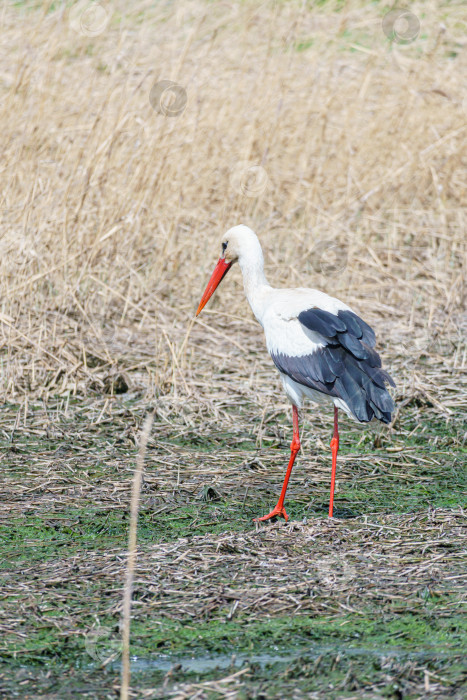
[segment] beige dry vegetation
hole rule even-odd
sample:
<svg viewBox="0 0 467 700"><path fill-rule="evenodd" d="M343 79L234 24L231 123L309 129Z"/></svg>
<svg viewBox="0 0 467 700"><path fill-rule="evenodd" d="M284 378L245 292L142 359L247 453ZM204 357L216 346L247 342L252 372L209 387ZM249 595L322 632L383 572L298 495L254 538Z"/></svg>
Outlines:
<svg viewBox="0 0 467 700"><path fill-rule="evenodd" d="M414 3L410 8L423 19L420 39L406 46L389 43L381 29L382 8L349 1L338 14L332 2L311 11L299 2L137 3L107 5L110 22L98 36L86 36L70 27L69 11L5 7L2 16L2 42L0 123L2 136L0 275L2 307L2 398L24 401L25 396L108 391L113 376L123 371L132 389L198 400L215 367L227 367L236 376L232 385L258 402L254 372L259 362L276 390L278 382L262 348L261 334L244 302L239 273L233 271L204 317L190 326L195 307L218 251L218 237L228 227L241 221L255 228L264 245L271 283L315 286L347 300L375 325L392 367L399 362L398 380L401 391L428 392L445 401L440 385L466 360L461 345L461 312L465 294L466 226L466 11L462 4ZM152 85L163 79L174 80L187 91L187 107L177 118L155 113L148 100ZM438 367L433 383L413 372L413 361L426 350ZM448 350L440 361L438 343Z"/></svg>

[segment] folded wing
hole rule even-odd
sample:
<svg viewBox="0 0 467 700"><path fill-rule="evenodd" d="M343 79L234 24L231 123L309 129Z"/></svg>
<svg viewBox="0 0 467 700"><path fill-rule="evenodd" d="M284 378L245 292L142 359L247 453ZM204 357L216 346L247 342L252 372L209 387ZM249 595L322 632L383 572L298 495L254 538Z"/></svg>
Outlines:
<svg viewBox="0 0 467 700"><path fill-rule="evenodd" d="M311 308L298 313L298 319L305 331L311 331L314 339L321 338L323 343L315 347L311 353L294 356L278 351L272 351L271 356L278 369L298 383L332 397L343 400L357 420L365 423L375 417L385 423L389 423L394 409L394 403L386 388L386 382L395 387L392 377L382 368L380 357L374 348L376 336L370 326L350 310L340 310L334 313L318 308Z"/></svg>

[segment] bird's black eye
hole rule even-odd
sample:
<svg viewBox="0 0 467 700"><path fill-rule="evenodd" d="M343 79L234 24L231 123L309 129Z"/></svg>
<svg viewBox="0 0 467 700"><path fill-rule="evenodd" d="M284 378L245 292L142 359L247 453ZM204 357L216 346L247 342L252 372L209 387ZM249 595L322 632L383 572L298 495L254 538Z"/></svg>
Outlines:
<svg viewBox="0 0 467 700"><path fill-rule="evenodd" d="M222 245L222 252L224 256L228 245L228 240L227 242L223 242Z"/></svg>

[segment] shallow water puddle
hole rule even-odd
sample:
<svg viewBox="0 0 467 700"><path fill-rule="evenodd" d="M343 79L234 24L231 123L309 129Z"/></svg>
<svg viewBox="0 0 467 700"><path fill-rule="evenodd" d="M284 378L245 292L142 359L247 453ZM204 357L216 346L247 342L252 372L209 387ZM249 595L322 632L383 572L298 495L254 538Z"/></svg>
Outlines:
<svg viewBox="0 0 467 700"><path fill-rule="evenodd" d="M234 654L224 654L184 657L176 657L164 655L153 658L131 657L131 669L133 673L152 671L167 672L175 668L188 673L207 673L218 669L239 668L245 665L256 665L264 668L270 665L291 663L299 658L305 660L312 661L321 655L328 654L344 654L348 656L368 656L387 659L392 658L401 658L421 659L432 656L433 650L427 649L414 653L396 647L381 650L353 647L331 646L322 646L292 651L288 653ZM114 662L115 667L119 667L119 662ZM438 650L436 655L440 655Z"/></svg>
<svg viewBox="0 0 467 700"><path fill-rule="evenodd" d="M156 671L169 671L175 667L180 667L181 671L196 673L205 673L217 669L223 669L231 667L240 667L246 664L257 664L263 668L268 664L286 663L293 661L300 654L283 656L264 653L251 655L243 654L236 655L220 654L219 655L177 658L171 657L158 657L153 659L149 659L134 657L131 660L131 668L134 673L151 670Z"/></svg>

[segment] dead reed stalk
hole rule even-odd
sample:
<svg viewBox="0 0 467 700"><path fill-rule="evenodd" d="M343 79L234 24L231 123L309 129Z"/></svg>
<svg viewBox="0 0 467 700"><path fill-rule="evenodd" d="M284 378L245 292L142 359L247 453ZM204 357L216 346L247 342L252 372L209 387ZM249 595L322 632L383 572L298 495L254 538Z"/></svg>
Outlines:
<svg viewBox="0 0 467 700"><path fill-rule="evenodd" d="M140 442L135 470L132 483L130 514L130 519L126 581L123 596L122 631L122 659L120 700L128 700L130 680L130 659L129 655L130 641L131 604L134 574L137 550L137 525L142 478L147 445L153 421L153 414L149 413L146 417L140 435Z"/></svg>

